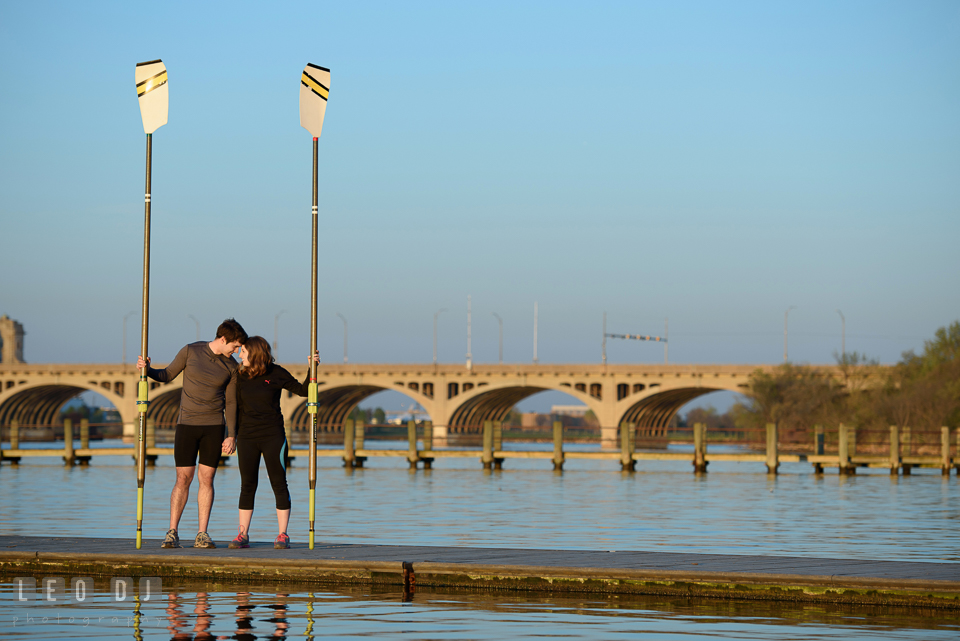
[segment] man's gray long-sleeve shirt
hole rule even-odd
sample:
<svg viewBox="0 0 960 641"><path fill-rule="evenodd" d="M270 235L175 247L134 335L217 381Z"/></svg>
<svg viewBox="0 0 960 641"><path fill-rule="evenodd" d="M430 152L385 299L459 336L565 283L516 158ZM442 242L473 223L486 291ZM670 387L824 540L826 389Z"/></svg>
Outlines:
<svg viewBox="0 0 960 641"><path fill-rule="evenodd" d="M238 363L230 356L217 355L210 348L207 342L197 342L185 346L165 369L148 368L147 375L154 380L167 383L172 381L183 371L183 386L177 423L187 425L226 425L228 437L236 437L237 395L237 379Z"/></svg>

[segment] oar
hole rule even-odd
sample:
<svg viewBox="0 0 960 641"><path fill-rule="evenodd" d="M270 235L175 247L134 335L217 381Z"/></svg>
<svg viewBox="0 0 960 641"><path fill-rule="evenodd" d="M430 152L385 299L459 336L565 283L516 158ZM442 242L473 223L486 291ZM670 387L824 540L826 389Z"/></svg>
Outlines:
<svg viewBox="0 0 960 641"><path fill-rule="evenodd" d="M317 388L317 363L313 357L317 348L317 294L318 232L318 140L321 134L330 85L330 69L307 63L301 77L300 96L299 101L301 126L308 130L313 137L312 228L310 353L310 376L307 406L310 423L309 475L309 549L314 549L315 527L315 507L318 393Z"/></svg>
<svg viewBox="0 0 960 641"><path fill-rule="evenodd" d="M151 183L152 133L167 122L168 110L168 93L167 70L160 59L136 64L135 80L138 98L146 139L146 174L145 197L144 249L142 304L141 355L146 360L148 353L149 283L150 253ZM137 404L139 417L137 461L137 481L138 487L136 548L141 549L146 451L145 431L149 400L146 367L140 373Z"/></svg>

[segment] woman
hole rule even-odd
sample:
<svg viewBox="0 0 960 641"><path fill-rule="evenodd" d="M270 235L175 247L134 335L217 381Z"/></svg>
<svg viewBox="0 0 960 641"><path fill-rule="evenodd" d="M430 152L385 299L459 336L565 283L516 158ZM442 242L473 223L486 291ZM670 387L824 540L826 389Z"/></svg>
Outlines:
<svg viewBox="0 0 960 641"><path fill-rule="evenodd" d="M283 417L280 408L280 397L283 389L299 396L307 396L309 373L303 382L299 382L284 368L274 364L269 343L258 335L247 339L240 352L242 364L238 376L238 421L236 447L241 478L241 489L239 501L239 534L228 546L232 549L249 547L249 529L258 482L260 459L262 454L275 496L279 534L273 543L276 549L289 549L290 539L286 532L290 513L290 498L286 480L285 459L287 448Z"/></svg>

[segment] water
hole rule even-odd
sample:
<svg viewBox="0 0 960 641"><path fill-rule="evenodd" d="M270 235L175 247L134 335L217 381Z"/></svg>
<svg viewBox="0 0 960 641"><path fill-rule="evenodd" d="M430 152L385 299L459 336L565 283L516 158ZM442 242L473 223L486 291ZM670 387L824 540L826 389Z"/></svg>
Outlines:
<svg viewBox="0 0 960 641"><path fill-rule="evenodd" d="M361 589L320 589L308 587L164 582L162 595L149 601L116 603L110 599L108 589L98 589L91 604L66 606L14 604L14 585L8 581L0 585L0 635L10 639L227 639L343 637L450 639L517 639L555 637L574 639L619 639L646 635L658 639L687 639L694 637L767 640L776 639L955 639L960 632L960 616L952 612L883 607L865 607L625 596L600 599L590 596L561 597L531 593L512 594L431 591L407 594L397 591Z"/></svg>
<svg viewBox="0 0 960 641"><path fill-rule="evenodd" d="M816 477L808 463L782 464L780 476L768 477L762 463L711 463L707 475L693 475L689 462L639 462L636 474L621 473L615 461L568 461L562 474L552 472L549 461L507 459L503 471L483 471L477 459L437 459L432 471L409 471L403 458L370 458L363 469L345 470L337 458L318 459L317 541L394 544L754 554L924 561L960 561L960 486L955 475L944 479L937 470L916 470L912 476L891 477L884 469L842 478L834 473ZM4 463L0 472L0 534L130 537L135 536L136 472L129 457L95 457L90 466L69 468L53 457L25 459L18 468ZM161 457L156 468L146 468L144 537L161 538L167 529L169 496L175 477L172 457ZM209 532L223 544L236 535L239 474L234 465L217 472L215 502ZM288 472L294 509L289 530L294 542L306 540L308 483L305 459L300 458ZM251 533L253 540L272 540L276 535L273 495L263 469ZM188 539L197 528L196 481L181 526L181 534Z"/></svg>
<svg viewBox="0 0 960 641"><path fill-rule="evenodd" d="M762 463L711 463L708 475L693 475L689 462L640 462L636 474L621 473L615 461L567 461L563 474L551 471L549 461L506 460L502 471L482 471L478 459L437 459L434 470L410 472L404 459L369 459L364 469L344 470L337 458L321 458L318 463L317 542L756 554L921 561L960 561L958 480L927 469L906 477L890 477L886 471L860 471L856 477L815 476L809 464L782 464L780 476L769 478ZM163 602L143 603L136 621L133 605L111 603L104 593L98 603L81 606L22 606L13 602L9 576L0 587L0 635L14 639L79 638L232 638L362 636L458 639L570 637L609 639L646 634L659 639L701 637L741 639L953 639L960 633L959 615L947 611L624 596L561 596L531 593L430 591L409 595L389 590L224 584L164 584ZM0 534L133 538L135 531L136 473L129 457L94 458L90 467L65 468L59 458L25 459L18 468L5 463L0 470ZM176 475L171 457L162 457L146 474L145 537L159 540L167 528L169 493ZM210 532L222 545L235 536L239 476L235 465L219 470ZM289 532L296 543L306 540L307 469L303 458L288 472L294 508ZM272 491L263 470L251 539L271 541L276 533ZM186 539L196 526L195 486L180 529ZM406 443L377 443L405 449Z"/></svg>

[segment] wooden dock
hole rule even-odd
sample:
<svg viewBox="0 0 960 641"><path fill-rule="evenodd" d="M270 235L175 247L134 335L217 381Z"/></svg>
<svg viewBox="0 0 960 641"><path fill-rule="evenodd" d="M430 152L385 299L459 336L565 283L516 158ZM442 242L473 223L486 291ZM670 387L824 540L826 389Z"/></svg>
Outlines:
<svg viewBox="0 0 960 641"><path fill-rule="evenodd" d="M487 420L482 427L482 447L471 449L434 448L431 424L427 421L421 432L412 420L407 424L408 449L375 449L366 447L362 423L345 420L342 447L318 447L316 456L340 458L347 467L362 467L367 459L389 457L406 459L411 469L430 469L438 458L475 458L486 469L501 469L505 461L511 459L540 459L551 462L554 470L561 470L567 460L606 460L619 463L621 470L634 472L639 461L689 461L694 472L705 473L711 461L763 463L768 474L777 474L782 462L809 462L817 474L827 468L836 468L841 475L854 474L858 468L884 468L895 474L909 474L913 468L936 468L946 477L954 467L960 475L960 456L956 456L954 444L960 442L960 431L941 427L939 455L914 455L901 450L902 433L897 426L890 427L888 455L857 455L855 445L855 430L840 424L837 433L838 450L834 455L825 453L823 428L816 425L815 444L812 453L781 453L777 424L767 424L765 450L719 453L709 451L706 426L700 422L693 426L693 452L637 451L635 426L628 424L621 427L619 449L592 451L565 450L564 427L558 422L553 423L553 449L536 451L507 449L503 447L502 424ZM64 448L20 448L16 426L12 427L10 447L0 449L0 462L19 463L23 457L61 457L67 465L88 464L94 456L130 456L135 462L136 448L132 446L116 448L90 448L89 443L89 427L82 420L79 433L80 447L75 447L71 422L64 420ZM159 456L173 456L173 447L157 447L152 421L148 421L146 440L147 464L152 466ZM309 456L309 449L291 449L287 451L288 460Z"/></svg>
<svg viewBox="0 0 960 641"><path fill-rule="evenodd" d="M370 545L318 541L313 551L298 541L288 550L274 550L270 542L253 542L250 549L230 550L222 540L216 550L185 549L161 550L160 539L144 541L142 550L136 550L133 539L0 536L0 573L6 581L16 576L67 577L154 576L212 581L266 581L280 583L393 585L415 592L417 586L465 589L526 590L555 593L648 594L694 597L921 606L960 610L960 563L851 560L817 558L667 553L632 551L596 551Z"/></svg>

